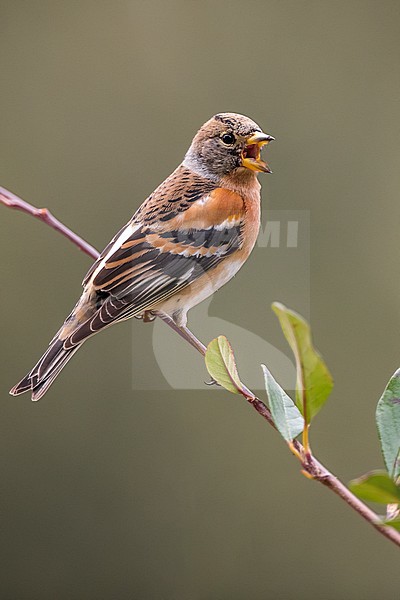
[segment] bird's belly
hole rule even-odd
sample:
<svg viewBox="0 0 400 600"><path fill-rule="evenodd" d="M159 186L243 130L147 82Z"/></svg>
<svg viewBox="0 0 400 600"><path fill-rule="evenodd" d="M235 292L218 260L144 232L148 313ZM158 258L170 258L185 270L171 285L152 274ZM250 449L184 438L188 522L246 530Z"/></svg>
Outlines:
<svg viewBox="0 0 400 600"><path fill-rule="evenodd" d="M186 322L186 314L188 310L210 296L226 283L236 274L243 264L243 259L231 259L230 261L220 265L209 272L211 273L206 273L181 292L159 304L156 308L166 313L178 321Z"/></svg>

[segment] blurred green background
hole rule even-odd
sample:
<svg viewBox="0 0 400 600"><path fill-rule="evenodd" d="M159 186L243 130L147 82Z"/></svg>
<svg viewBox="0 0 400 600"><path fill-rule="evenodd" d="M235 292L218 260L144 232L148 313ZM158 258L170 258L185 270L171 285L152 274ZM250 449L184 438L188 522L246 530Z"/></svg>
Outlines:
<svg viewBox="0 0 400 600"><path fill-rule="evenodd" d="M268 304L273 297L310 316L316 341L337 382L332 397L314 424L311 438L316 455L345 481L382 464L374 421L375 404L391 373L399 366L399 189L400 4L396 1L185 1L0 1L0 183L34 204L46 207L100 249L150 192L178 165L196 129L215 112L232 111L248 114L278 139L267 153L274 174L263 179L263 210L310 210L310 277L303 281L288 269L270 276L263 253L256 249L242 273L213 299L208 313L263 336L287 353L285 342ZM281 440L243 400L222 391L135 390L132 384L132 338L141 369L151 381L157 368L151 348L151 328L138 322L117 326L85 345L41 403L31 403L27 395L12 399L6 391L33 365L75 301L90 259L53 231L29 217L0 206L0 244L2 260L1 329L1 442L2 521L1 600L93 599L256 600L324 599L369 600L398 597L398 551L323 487L305 479ZM193 380L204 376L200 359ZM171 336L170 353L182 342Z"/></svg>

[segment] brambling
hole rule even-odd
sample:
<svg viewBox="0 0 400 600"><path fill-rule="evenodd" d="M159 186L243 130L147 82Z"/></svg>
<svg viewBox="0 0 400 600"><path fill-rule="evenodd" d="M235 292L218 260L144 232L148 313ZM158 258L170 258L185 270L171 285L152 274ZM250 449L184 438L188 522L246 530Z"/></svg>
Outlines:
<svg viewBox="0 0 400 600"><path fill-rule="evenodd" d="M68 361L88 338L115 323L135 316L149 321L152 315L164 315L172 320L177 329L185 329L188 310L212 294L233 277L245 262L253 248L258 234L260 222L260 185L257 179L258 172L271 173L270 168L260 157L261 148L275 138L264 133L254 121L242 115L231 113L222 113L216 115L203 125L195 136L181 164L144 202L125 226L118 232L91 267L83 280L83 292L75 307L53 339L44 355L27 375L10 392L13 396L31 390L33 400L40 400Z"/></svg>

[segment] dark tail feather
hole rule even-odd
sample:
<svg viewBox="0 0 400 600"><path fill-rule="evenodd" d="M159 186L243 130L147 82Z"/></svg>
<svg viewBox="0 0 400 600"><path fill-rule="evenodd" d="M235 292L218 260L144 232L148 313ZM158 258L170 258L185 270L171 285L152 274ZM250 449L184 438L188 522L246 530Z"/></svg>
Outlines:
<svg viewBox="0 0 400 600"><path fill-rule="evenodd" d="M32 370L15 386L10 390L10 394L15 396L32 389L32 400L36 401L40 399L46 392L63 368L82 344L79 344L66 350L63 341L56 338L50 345L46 352Z"/></svg>

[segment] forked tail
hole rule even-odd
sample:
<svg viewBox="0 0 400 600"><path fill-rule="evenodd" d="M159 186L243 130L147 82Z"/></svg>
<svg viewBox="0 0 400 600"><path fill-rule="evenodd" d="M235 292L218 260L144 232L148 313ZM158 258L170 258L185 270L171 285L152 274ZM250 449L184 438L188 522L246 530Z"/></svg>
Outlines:
<svg viewBox="0 0 400 600"><path fill-rule="evenodd" d="M21 381L10 390L10 394L15 396L31 390L32 394L32 400L37 401L42 397L67 363L71 359L75 352L79 349L83 342L67 349L64 348L64 342L57 337L51 342L48 349L35 366Z"/></svg>

